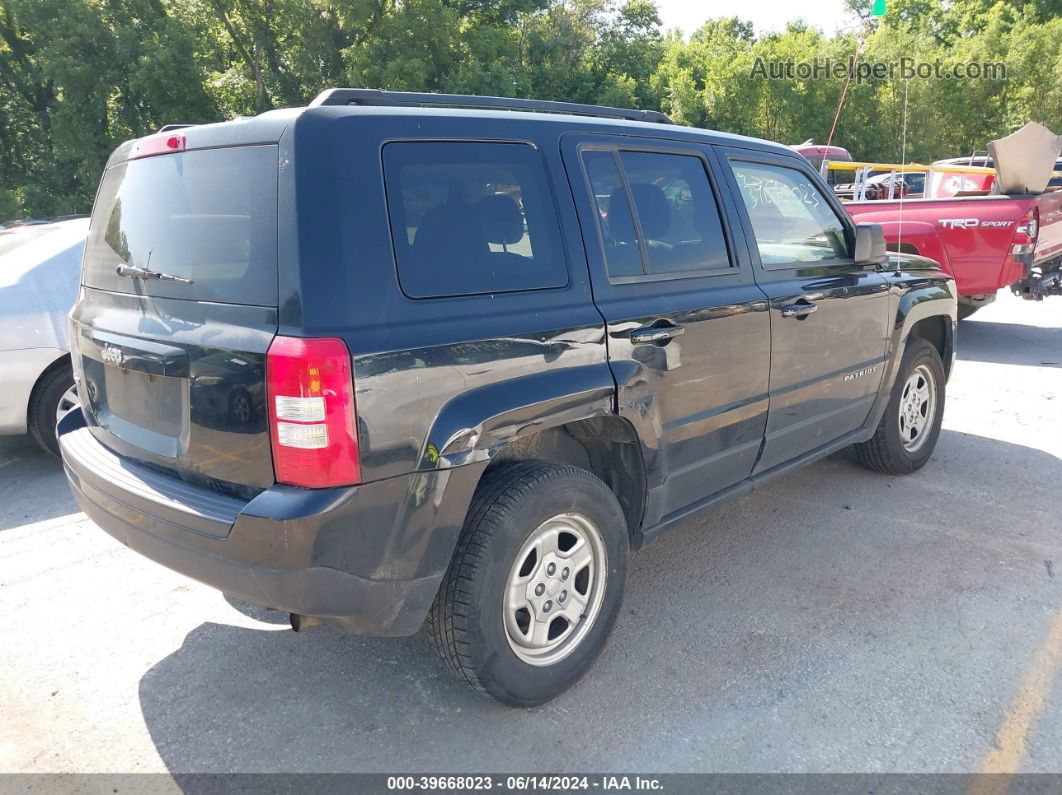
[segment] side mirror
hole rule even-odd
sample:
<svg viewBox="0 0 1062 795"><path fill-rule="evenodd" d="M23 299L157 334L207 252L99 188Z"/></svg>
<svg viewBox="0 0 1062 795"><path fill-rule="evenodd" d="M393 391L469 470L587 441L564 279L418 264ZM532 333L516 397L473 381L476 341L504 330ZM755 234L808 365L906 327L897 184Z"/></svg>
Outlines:
<svg viewBox="0 0 1062 795"><path fill-rule="evenodd" d="M887 257L886 243L881 225L877 223L862 222L856 224L855 232L854 261L856 266L869 267L877 267L886 261Z"/></svg>

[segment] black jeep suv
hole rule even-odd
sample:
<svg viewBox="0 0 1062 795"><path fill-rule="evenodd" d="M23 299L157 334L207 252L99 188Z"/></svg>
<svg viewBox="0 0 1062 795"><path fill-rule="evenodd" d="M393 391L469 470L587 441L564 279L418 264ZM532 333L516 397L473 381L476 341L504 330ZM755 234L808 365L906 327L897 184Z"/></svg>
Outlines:
<svg viewBox="0 0 1062 795"><path fill-rule="evenodd" d="M358 634L411 635L425 623L446 664L468 684L509 704L530 706L556 696L587 671L614 626L630 554L696 512L854 443L867 467L899 475L924 465L937 441L953 350L956 304L953 282L928 259L887 257L879 226L853 223L829 188L803 158L782 145L673 125L663 114L533 101L333 89L304 107L218 124L177 128L121 145L109 159L95 203L71 339L82 407L60 422L61 447L71 487L85 512L115 538L153 559L245 601L290 613L295 629L323 622Z"/></svg>

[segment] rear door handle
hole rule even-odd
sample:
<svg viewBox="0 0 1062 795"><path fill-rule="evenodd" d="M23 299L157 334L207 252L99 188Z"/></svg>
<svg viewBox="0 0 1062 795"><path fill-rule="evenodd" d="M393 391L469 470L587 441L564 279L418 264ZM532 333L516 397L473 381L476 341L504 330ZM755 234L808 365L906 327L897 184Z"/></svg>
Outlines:
<svg viewBox="0 0 1062 795"><path fill-rule="evenodd" d="M665 342L684 333L684 327L677 325L668 325L666 326L648 326L635 329L630 332L629 336L632 342L636 344Z"/></svg>
<svg viewBox="0 0 1062 795"><path fill-rule="evenodd" d="M781 307L781 316L784 318L793 318L802 319L817 311L817 306L811 302L803 301L787 305Z"/></svg>

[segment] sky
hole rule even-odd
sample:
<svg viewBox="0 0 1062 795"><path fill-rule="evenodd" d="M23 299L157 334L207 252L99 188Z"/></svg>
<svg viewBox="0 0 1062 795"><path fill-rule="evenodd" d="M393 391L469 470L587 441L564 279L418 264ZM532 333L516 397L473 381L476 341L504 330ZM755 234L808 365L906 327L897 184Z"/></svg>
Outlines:
<svg viewBox="0 0 1062 795"><path fill-rule="evenodd" d="M847 15L844 0L728 0L656 0L664 29L679 27L686 37L699 27L706 18L736 16L753 22L757 34L784 30L787 22L802 18L814 26L822 28L827 34L832 34L836 28L854 28L854 17Z"/></svg>

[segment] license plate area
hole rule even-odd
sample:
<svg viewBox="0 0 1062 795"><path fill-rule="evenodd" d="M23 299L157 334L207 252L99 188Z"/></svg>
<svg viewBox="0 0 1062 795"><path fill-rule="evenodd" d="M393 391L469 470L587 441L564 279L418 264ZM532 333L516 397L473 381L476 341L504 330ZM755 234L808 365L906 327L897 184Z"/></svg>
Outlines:
<svg viewBox="0 0 1062 795"><path fill-rule="evenodd" d="M169 458L178 458L182 452L182 439L187 439L187 379L143 372L109 365L86 356L82 362L90 410L98 425L119 439L144 450Z"/></svg>

